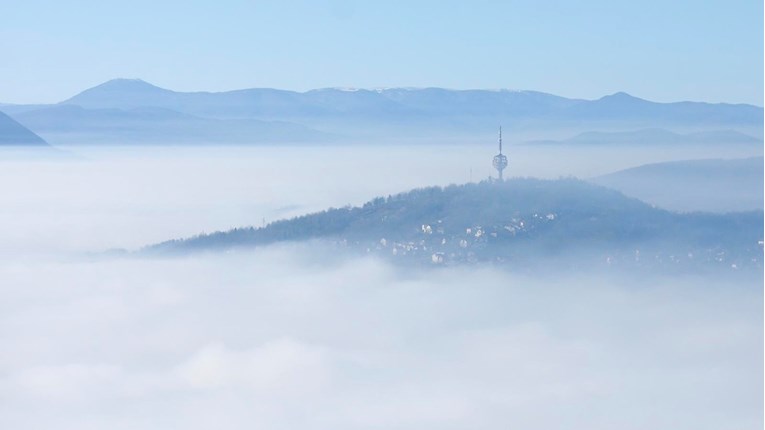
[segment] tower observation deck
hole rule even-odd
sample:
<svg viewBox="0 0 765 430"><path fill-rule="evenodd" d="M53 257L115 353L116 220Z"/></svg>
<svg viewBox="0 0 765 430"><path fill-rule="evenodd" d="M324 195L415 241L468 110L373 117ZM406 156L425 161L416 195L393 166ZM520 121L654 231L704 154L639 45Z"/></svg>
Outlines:
<svg viewBox="0 0 765 430"><path fill-rule="evenodd" d="M502 153L502 130L500 125L499 132L499 153L493 157L493 166L498 172L498 180L503 182L503 170L507 167L508 163L507 157Z"/></svg>

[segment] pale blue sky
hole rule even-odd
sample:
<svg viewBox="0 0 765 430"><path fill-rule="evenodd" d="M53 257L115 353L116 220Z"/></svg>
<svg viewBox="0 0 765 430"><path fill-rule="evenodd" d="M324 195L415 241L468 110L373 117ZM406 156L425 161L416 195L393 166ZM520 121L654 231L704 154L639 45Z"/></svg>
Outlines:
<svg viewBox="0 0 765 430"><path fill-rule="evenodd" d="M114 77L140 78L168 89L216 91L256 87L271 87L298 90L335 86L361 87L434 86L453 88L504 88L537 90L570 97L595 98L618 91L657 101L697 100L701 101L763 104L763 5L761 0L712 1L658 0L627 1L601 0L563 1L262 1L248 0L186 1L175 0L89 1L1 0L0 25L0 102L55 102Z"/></svg>

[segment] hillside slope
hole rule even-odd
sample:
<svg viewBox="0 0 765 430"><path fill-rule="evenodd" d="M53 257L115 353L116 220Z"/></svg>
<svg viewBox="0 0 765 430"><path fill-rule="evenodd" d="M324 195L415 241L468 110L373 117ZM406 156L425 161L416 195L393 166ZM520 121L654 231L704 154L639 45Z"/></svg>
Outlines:
<svg viewBox="0 0 765 430"><path fill-rule="evenodd" d="M611 190L572 179L549 181L530 179L515 179L501 183L491 182L420 189L397 195L374 199L362 206L333 209L288 220L274 222L263 228L244 228L166 242L147 248L146 252L171 252L214 251L282 242L327 239L335 246L386 256L403 262L453 264L489 261L518 266L537 266L552 258L563 259L572 264L613 264L655 266L677 265L681 266L762 267L762 250L758 242L763 237L762 212L721 215L703 214L677 214L655 208Z"/></svg>
<svg viewBox="0 0 765 430"><path fill-rule="evenodd" d="M0 112L0 146L16 146L39 147L47 147L48 145L43 139L21 124L4 113Z"/></svg>
<svg viewBox="0 0 765 430"><path fill-rule="evenodd" d="M655 163L624 170L593 178L591 182L619 190L625 194L669 210L726 212L762 209L764 204L763 197L763 157L753 157L742 159L710 159Z"/></svg>

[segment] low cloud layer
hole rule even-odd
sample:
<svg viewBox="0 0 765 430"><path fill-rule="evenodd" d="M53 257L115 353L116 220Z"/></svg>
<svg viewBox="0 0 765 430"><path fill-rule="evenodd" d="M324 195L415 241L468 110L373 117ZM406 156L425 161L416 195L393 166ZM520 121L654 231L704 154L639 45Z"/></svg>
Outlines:
<svg viewBox="0 0 765 430"><path fill-rule="evenodd" d="M404 192L412 188L482 180L496 173L490 164L496 148L493 139L489 141L458 145L402 145L297 147L108 147L89 146L66 148L73 154L71 159L42 161L8 159L0 151L0 194L4 197L0 219L0 255L41 254L100 251L111 248L134 248L170 239L244 226L259 226L263 223L327 208L361 204L378 196ZM646 163L683 159L752 156L756 148L745 151L725 147L677 148L587 148L535 147L526 145L506 147L509 163L505 177L522 176L553 178L570 175L587 178ZM508 142L517 142L510 131Z"/></svg>
<svg viewBox="0 0 765 430"><path fill-rule="evenodd" d="M373 259L325 257L321 243L272 247L253 252L159 260L124 259L0 264L0 278L12 281L2 285L2 323L3 353L0 357L0 414L4 429L303 428L351 429L364 428L438 429L517 427L531 429L758 428L762 427L762 293L757 280L647 279L636 282L614 274L570 277L527 278L486 267L409 272Z"/></svg>
<svg viewBox="0 0 765 430"><path fill-rule="evenodd" d="M252 251L169 259L82 258L82 254L112 248L134 248L163 240L267 221L332 206L361 203L374 197L422 186L479 179L491 175L490 150L453 146L435 152L431 147L349 148L166 149L118 150L82 149L79 161L2 161L0 175L3 199L0 226L0 428L17 430L168 429L540 429L762 428L762 279L675 277L671 278L604 273L574 277L557 274L553 265L545 276L524 277L487 266L408 271L371 258L331 255L321 243L275 246ZM688 153L593 156L572 151L572 159L550 151L511 150L510 175L552 176L598 174L665 157L690 158Z"/></svg>

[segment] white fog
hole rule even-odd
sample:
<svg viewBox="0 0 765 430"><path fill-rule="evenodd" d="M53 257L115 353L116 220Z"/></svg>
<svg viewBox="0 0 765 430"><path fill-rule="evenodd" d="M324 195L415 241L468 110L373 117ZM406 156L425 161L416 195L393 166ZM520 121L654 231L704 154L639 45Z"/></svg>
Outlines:
<svg viewBox="0 0 765 430"><path fill-rule="evenodd" d="M477 146L343 147L326 148L120 148L70 147L72 159L39 161L11 159L0 161L0 185L4 202L0 216L1 278L0 427L10 429L311 429L578 428L597 429L762 428L762 279L755 275L706 276L642 274L639 279L618 272L558 273L553 266L545 275L525 276L487 265L435 269L404 269L371 257L332 255L322 242L277 245L246 251L169 258L111 257L99 253L112 248L134 249L164 240L271 221L328 207L362 203L372 198L423 186L482 180L491 174L491 149ZM728 151L603 153L570 152L510 147L511 176L594 176L645 163L678 159L748 156Z"/></svg>
<svg viewBox="0 0 765 430"><path fill-rule="evenodd" d="M91 1L5 0L0 8L0 430L760 430L765 428L764 192L763 1L486 1L222 0L203 2L172 0Z"/></svg>
<svg viewBox="0 0 765 430"><path fill-rule="evenodd" d="M490 158L496 149L493 144L481 144L437 146L434 142L428 145L325 146L246 147L226 146L158 147L144 146L126 147L64 146L65 156L37 161L21 158L0 158L0 188L5 204L0 216L0 252L16 255L20 252L45 253L56 251L90 252L113 248L134 249L154 242L243 226L259 226L263 223L327 208L361 204L377 196L399 193L413 188L483 180L493 174ZM666 148L536 147L522 145L509 148L509 175L548 178L571 176L585 179L648 163L678 160L749 157L762 154L761 149L749 146L737 147Z"/></svg>

